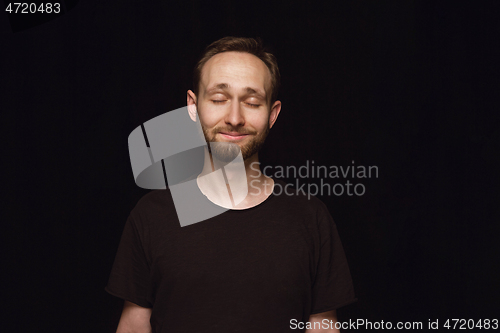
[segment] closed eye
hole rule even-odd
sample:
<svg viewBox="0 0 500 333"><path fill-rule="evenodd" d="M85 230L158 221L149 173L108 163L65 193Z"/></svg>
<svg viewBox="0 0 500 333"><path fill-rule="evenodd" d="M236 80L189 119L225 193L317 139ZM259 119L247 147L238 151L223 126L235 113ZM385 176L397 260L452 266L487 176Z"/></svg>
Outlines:
<svg viewBox="0 0 500 333"><path fill-rule="evenodd" d="M213 100L211 101L215 104L221 104L225 102L225 100ZM252 106L250 107L256 108L260 106L259 104L255 104L247 103L247 105Z"/></svg>

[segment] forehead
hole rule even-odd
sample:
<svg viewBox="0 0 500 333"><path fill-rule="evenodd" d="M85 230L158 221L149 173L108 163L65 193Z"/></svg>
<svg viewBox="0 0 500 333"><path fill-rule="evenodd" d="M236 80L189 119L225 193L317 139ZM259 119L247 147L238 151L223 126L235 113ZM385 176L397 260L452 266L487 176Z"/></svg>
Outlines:
<svg viewBox="0 0 500 333"><path fill-rule="evenodd" d="M226 83L235 88L251 86L269 91L271 79L271 75L269 70L265 63L257 57L251 54L243 52L224 52L215 55L206 62L202 69L200 87L205 90L219 83Z"/></svg>

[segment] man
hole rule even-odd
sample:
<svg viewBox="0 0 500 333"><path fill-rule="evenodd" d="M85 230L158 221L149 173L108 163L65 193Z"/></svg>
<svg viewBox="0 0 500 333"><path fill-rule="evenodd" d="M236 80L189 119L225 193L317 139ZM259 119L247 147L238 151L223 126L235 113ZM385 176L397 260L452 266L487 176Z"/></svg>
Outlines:
<svg viewBox="0 0 500 333"><path fill-rule="evenodd" d="M197 179L198 188L212 203L230 208L227 212L198 223L183 227L179 224L169 189L152 191L142 198L131 213L127 221L106 291L126 300L117 329L117 333L168 332L265 332L335 332L336 309L355 301L350 274L336 227L324 204L314 196L309 199L300 193L276 195L273 191L278 186L285 187L285 182L262 175L258 163L258 152L281 111L281 102L277 99L280 77L275 57L263 49L260 39L225 37L208 46L194 70L194 90L186 92L189 115L193 121L199 121L210 150L206 150L203 171ZM201 176L215 171L215 160L230 161L241 149L249 192L243 200L234 200L234 188L223 188ZM228 190L232 201L223 203L219 194Z"/></svg>

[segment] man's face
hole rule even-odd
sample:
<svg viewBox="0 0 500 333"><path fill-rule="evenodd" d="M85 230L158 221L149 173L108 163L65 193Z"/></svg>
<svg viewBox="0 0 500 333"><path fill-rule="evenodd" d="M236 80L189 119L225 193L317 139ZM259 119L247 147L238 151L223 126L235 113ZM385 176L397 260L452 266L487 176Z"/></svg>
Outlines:
<svg viewBox="0 0 500 333"><path fill-rule="evenodd" d="M222 160L231 161L238 152L233 145L224 145L224 141L236 144L240 147L244 161L249 158L260 150L279 112L280 106L272 108L269 104L271 89L271 77L270 72L266 65L257 57L248 53L232 52L224 52L214 56L203 66L198 97L196 102L201 125L207 142L219 142L212 149L212 153Z"/></svg>

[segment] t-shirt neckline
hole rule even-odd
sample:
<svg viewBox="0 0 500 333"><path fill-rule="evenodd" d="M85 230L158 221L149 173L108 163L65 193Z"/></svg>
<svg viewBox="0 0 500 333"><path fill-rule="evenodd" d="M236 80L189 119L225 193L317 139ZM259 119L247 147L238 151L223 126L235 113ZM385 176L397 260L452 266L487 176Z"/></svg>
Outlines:
<svg viewBox="0 0 500 333"><path fill-rule="evenodd" d="M251 211L261 207L265 205L270 201L274 199L275 195L275 191L276 185L277 183L275 178L271 177L270 177L273 181L273 189L271 193L266 199L254 206L248 208L240 209L228 209L224 207L218 205L213 202L206 197L205 196L206 199L210 204L218 207L227 209L226 213L227 212L234 212L238 214Z"/></svg>
<svg viewBox="0 0 500 333"><path fill-rule="evenodd" d="M248 208L240 209L229 209L228 211L239 213L237 212L245 212L256 209L263 206L264 205L273 199L275 196L276 180L272 177L268 177L271 178L273 181L273 188L270 195L264 200L256 205Z"/></svg>

